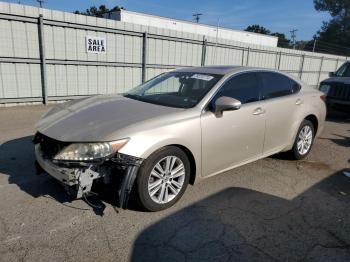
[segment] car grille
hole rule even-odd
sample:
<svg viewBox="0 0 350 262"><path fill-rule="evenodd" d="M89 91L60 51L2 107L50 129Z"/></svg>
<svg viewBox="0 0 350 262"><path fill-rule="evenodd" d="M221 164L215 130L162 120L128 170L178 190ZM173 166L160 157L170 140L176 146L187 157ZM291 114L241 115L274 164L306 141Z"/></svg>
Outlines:
<svg viewBox="0 0 350 262"><path fill-rule="evenodd" d="M40 143L40 147L44 157L50 159L51 159L63 148L69 144L70 143L64 142L62 142L51 138L40 133L37 133L32 141L36 144Z"/></svg>
<svg viewBox="0 0 350 262"><path fill-rule="evenodd" d="M350 101L350 85L349 85L342 83L335 83L333 84L332 84L330 89L327 95L328 97L341 100L346 100Z"/></svg>

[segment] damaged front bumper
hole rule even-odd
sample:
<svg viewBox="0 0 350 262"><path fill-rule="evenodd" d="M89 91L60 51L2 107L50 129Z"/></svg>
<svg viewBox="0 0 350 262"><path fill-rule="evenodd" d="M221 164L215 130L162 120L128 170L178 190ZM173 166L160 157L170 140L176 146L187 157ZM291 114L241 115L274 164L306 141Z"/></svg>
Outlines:
<svg viewBox="0 0 350 262"><path fill-rule="evenodd" d="M117 196L116 205L122 208L126 208L128 203L129 198L139 167L144 159L117 153L106 161L99 163L81 163L81 165L71 165L66 163L60 164L53 163L51 159L47 158L42 151L39 144L35 144L35 155L38 165L47 173L63 184L69 194L76 198L80 198L89 194L95 181L99 180L106 184L108 184L117 177L119 182L116 189L117 191Z"/></svg>

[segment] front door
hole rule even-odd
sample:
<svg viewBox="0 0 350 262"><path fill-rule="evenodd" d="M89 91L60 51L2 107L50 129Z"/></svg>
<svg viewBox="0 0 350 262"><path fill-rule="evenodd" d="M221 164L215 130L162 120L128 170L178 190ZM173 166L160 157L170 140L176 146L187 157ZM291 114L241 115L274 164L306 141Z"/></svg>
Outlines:
<svg viewBox="0 0 350 262"><path fill-rule="evenodd" d="M208 106L208 110L204 111L201 117L202 139L202 168L204 176L212 175L234 166L258 157L262 155L265 126L265 115L264 102L260 101L261 93L260 83L255 73L250 72L237 75L225 82ZM231 97L241 101L242 105L240 109L233 111L225 111L221 117L216 116L213 112L215 105L215 100L222 96Z"/></svg>

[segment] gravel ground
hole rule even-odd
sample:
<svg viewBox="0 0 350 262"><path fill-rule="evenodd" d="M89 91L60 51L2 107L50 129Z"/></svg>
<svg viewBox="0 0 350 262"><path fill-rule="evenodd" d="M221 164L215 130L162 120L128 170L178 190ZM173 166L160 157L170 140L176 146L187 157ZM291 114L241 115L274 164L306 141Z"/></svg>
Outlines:
<svg viewBox="0 0 350 262"><path fill-rule="evenodd" d="M182 261L186 260L203 261L350 261L350 179L341 174L346 170L350 170L350 116L334 113L328 120L323 134L316 140L312 153L305 161L290 161L281 156L267 158L208 179L188 188L184 196L173 208L158 213L148 213L137 210L117 210L106 201L104 210L94 210L81 200L70 201L61 187L55 180L47 176L35 176L34 171L34 159L31 138L34 132L34 124L47 108L43 106L0 108L0 261Z"/></svg>

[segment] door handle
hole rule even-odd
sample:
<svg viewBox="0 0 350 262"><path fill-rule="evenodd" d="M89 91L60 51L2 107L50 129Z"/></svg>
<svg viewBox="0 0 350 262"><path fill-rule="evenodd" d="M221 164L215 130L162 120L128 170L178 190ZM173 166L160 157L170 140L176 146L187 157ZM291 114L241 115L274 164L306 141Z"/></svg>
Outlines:
<svg viewBox="0 0 350 262"><path fill-rule="evenodd" d="M253 115L260 115L265 113L265 109L264 111L261 107L256 108L253 112Z"/></svg>
<svg viewBox="0 0 350 262"><path fill-rule="evenodd" d="M298 98L295 103L296 105L300 105L304 102L299 98Z"/></svg>

